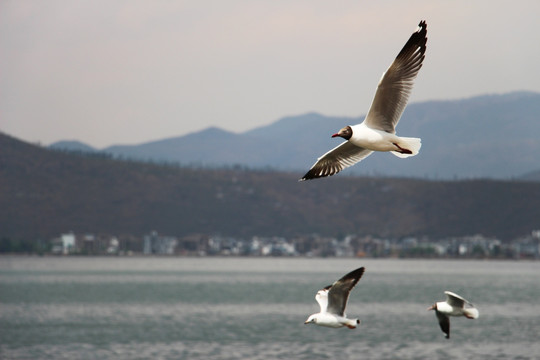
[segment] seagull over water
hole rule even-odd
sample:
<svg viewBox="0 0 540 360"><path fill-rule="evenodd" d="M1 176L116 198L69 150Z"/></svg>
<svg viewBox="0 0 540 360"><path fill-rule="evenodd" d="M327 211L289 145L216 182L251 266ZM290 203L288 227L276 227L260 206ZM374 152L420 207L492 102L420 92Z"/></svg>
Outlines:
<svg viewBox="0 0 540 360"><path fill-rule="evenodd" d="M350 292L358 282L366 269L361 267L347 274L332 284L318 291L315 298L320 306L320 312L310 315L304 324L314 324L327 327L338 328L346 326L350 329L355 329L360 322L360 319L348 319L345 314L345 309Z"/></svg>
<svg viewBox="0 0 540 360"><path fill-rule="evenodd" d="M421 21L417 29L411 36L393 62L383 75L378 85L371 107L362 123L344 127L331 137L343 137L346 141L321 156L300 181L314 179L333 175L346 168L351 166L364 159L374 151L390 152L399 157L404 158L418 154L421 146L421 138L397 137L395 129L405 108L415 80L424 60L427 40L427 25L425 21Z"/></svg>
<svg viewBox="0 0 540 360"><path fill-rule="evenodd" d="M436 303L427 309L430 310L434 310L438 320L441 330L446 334L446 338L450 339L450 323L449 316L464 316L469 319L477 319L479 316L479 312L472 303L460 296L450 291L445 291L446 297L446 301Z"/></svg>

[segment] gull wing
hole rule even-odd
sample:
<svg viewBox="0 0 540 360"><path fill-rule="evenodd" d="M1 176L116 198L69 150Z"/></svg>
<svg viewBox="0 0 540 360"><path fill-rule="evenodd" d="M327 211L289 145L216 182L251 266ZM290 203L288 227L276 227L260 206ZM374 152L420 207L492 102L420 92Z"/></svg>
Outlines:
<svg viewBox="0 0 540 360"><path fill-rule="evenodd" d="M472 305L471 303L462 297L454 293L449 291L445 291L446 297L446 302L450 305L454 307L457 307L462 308L467 304Z"/></svg>
<svg viewBox="0 0 540 360"><path fill-rule="evenodd" d="M327 310L328 300L328 289L332 286L330 285L325 288L318 291L315 297L316 300L320 306L320 312L324 314Z"/></svg>
<svg viewBox="0 0 540 360"><path fill-rule="evenodd" d="M365 119L365 124L369 127L385 131L391 133L395 133L395 128L407 104L408 99L414 85L414 81L422 65L425 55L427 39L427 25L425 21L421 21L416 32L413 33L398 55L382 77L377 88L374 99Z"/></svg>
<svg viewBox="0 0 540 360"><path fill-rule="evenodd" d="M344 312L350 292L358 282L362 276L366 268L362 267L352 271L344 276L333 284L330 288L328 292L328 306L327 311L330 313L339 315L344 317Z"/></svg>
<svg viewBox="0 0 540 360"><path fill-rule="evenodd" d="M355 164L370 155L373 151L357 146L348 141L342 143L318 158L317 162L310 169L300 180L301 181L334 175L340 171Z"/></svg>
<svg viewBox="0 0 540 360"><path fill-rule="evenodd" d="M450 336L450 322L449 317L442 313L436 310L435 312L441 329L446 335L447 340Z"/></svg>

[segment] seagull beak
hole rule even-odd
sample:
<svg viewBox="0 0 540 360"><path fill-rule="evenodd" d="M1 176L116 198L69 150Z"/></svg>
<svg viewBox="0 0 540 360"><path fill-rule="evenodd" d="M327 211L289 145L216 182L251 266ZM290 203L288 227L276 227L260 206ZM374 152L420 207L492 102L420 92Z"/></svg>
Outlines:
<svg viewBox="0 0 540 360"><path fill-rule="evenodd" d="M333 138L341 136L337 133L333 134L331 137Z"/></svg>
<svg viewBox="0 0 540 360"><path fill-rule="evenodd" d="M436 307L436 305L433 305L429 307L428 306L427 311L432 310L434 310Z"/></svg>

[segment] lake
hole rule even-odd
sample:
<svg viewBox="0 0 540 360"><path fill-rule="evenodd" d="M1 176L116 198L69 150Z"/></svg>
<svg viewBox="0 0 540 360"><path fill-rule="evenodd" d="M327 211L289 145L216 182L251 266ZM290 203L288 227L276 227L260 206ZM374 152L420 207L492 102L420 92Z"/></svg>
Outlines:
<svg viewBox="0 0 540 360"><path fill-rule="evenodd" d="M0 257L0 359L367 359L540 359L540 262L522 261L472 261L436 260L280 258L80 257ZM314 297L317 290L331 283L346 273L361 266L366 266L366 272L351 294L346 314L362 319L356 330L326 328L303 324L307 317L319 309ZM439 328L434 312L425 310L435 302L445 300L444 290L456 292L474 303L480 311L480 319L451 318L451 339L445 339Z"/></svg>

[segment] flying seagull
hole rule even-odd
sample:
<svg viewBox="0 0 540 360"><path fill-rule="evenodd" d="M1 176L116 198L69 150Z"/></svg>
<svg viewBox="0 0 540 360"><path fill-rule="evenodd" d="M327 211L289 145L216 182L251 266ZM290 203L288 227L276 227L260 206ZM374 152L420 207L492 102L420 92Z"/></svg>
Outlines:
<svg viewBox="0 0 540 360"><path fill-rule="evenodd" d="M395 134L395 128L405 108L416 77L421 67L425 56L427 37L427 26L425 21L421 21L415 31L380 80L371 106L364 120L361 124L346 126L331 137L341 137L348 140L321 156L311 168L299 181L307 180L334 175L340 171L355 164L368 156L374 151L392 152L396 156L403 158L418 154L421 146L421 139L417 138L399 137Z"/></svg>
<svg viewBox="0 0 540 360"><path fill-rule="evenodd" d="M350 329L354 329L360 323L360 319L348 319L344 312L350 292L358 282L366 269L361 267L347 274L332 284L318 291L315 298L320 306L320 312L310 315L304 324L312 323L321 326L337 328L346 326Z"/></svg>
<svg viewBox="0 0 540 360"><path fill-rule="evenodd" d="M446 297L446 301L436 303L427 309L430 310L434 310L438 320L441 330L446 334L446 338L450 339L450 323L449 316L464 316L469 319L477 319L479 316L479 312L472 303L460 296L450 291L445 291Z"/></svg>

